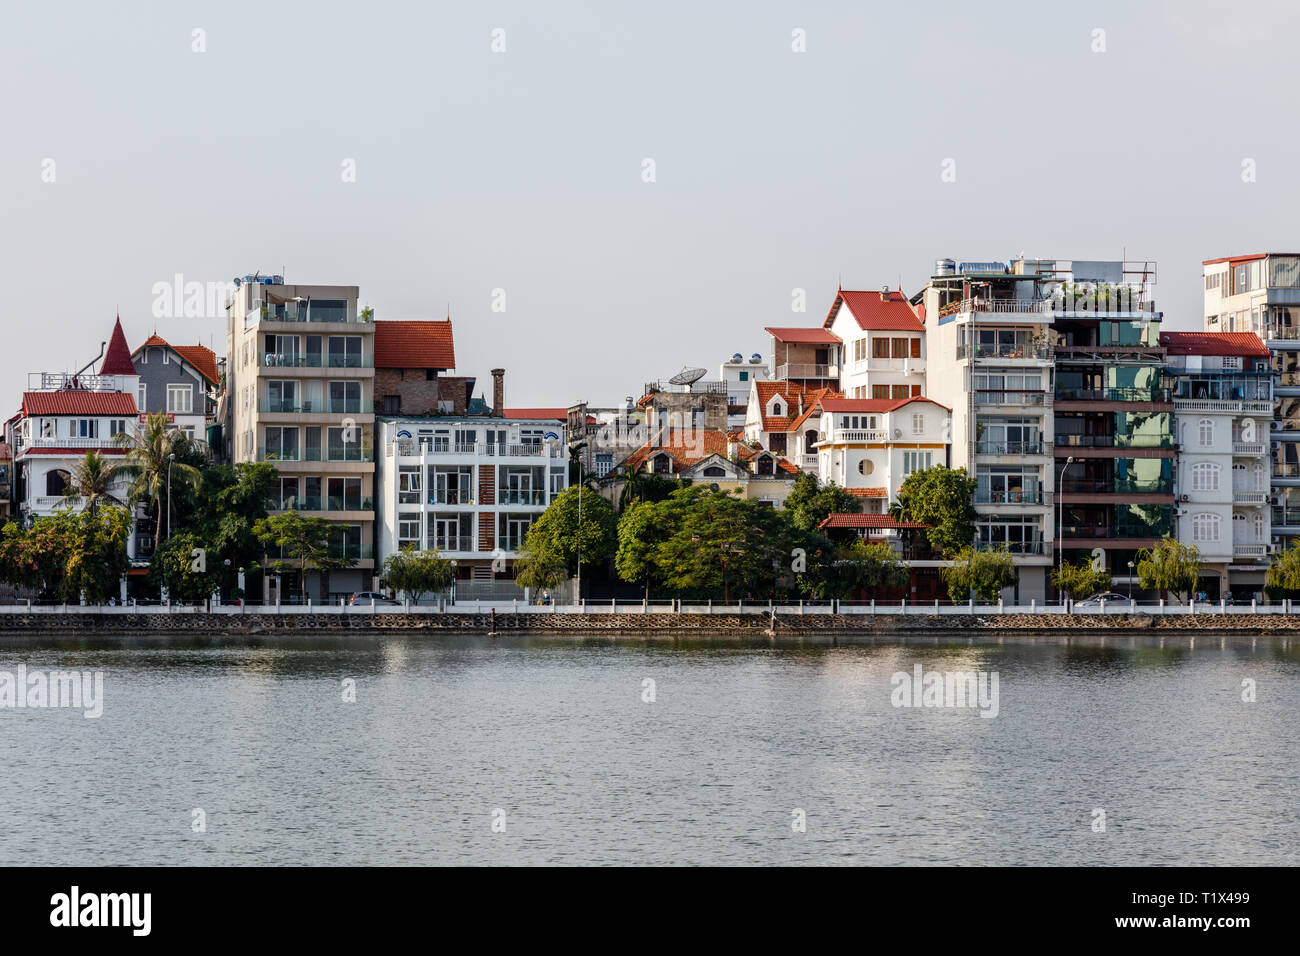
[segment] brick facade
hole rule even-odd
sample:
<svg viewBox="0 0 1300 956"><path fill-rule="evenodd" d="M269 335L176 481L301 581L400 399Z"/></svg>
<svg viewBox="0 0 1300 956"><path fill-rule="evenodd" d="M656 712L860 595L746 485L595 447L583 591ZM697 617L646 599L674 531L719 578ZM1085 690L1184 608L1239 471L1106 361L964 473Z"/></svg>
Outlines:
<svg viewBox="0 0 1300 956"><path fill-rule="evenodd" d="M376 413L409 415L444 414L465 415L468 399L469 385L474 380L461 376L440 376L430 379L426 369L412 368L406 369L376 368L374 382L374 405ZM386 408L385 398L389 396L398 396L400 405L395 409ZM451 402L450 409L440 409L440 402Z"/></svg>

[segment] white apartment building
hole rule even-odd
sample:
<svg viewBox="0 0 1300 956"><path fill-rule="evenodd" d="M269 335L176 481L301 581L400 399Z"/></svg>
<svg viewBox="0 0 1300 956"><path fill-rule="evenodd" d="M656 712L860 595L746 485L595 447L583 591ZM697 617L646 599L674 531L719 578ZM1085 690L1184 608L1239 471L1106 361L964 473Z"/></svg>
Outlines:
<svg viewBox="0 0 1300 956"><path fill-rule="evenodd" d="M769 370L759 353L753 353L746 362L741 353L734 353L730 359L721 363L719 370L719 380L726 385L728 410L727 427L732 430L740 430L745 426L746 412L753 383L768 380Z"/></svg>
<svg viewBox="0 0 1300 956"><path fill-rule="evenodd" d="M823 482L832 482L853 491L863 498L863 512L870 514L886 513L906 477L912 472L947 463L948 450L946 437L951 416L951 409L927 397L915 397L894 400L827 398L820 402L820 416L814 420L817 426L816 453L819 459L818 472Z"/></svg>
<svg viewBox="0 0 1300 956"><path fill-rule="evenodd" d="M1270 351L1274 382L1272 418L1269 439L1271 443L1271 533L1282 548L1290 545L1300 531L1300 253L1254 253L1203 261L1204 295L1204 328L1211 332L1244 332L1256 334Z"/></svg>
<svg viewBox="0 0 1300 956"><path fill-rule="evenodd" d="M447 417L382 418L377 425L379 445L376 508L379 560L405 547L436 551L457 563L457 580L485 582L513 577L513 566L529 527L567 486L568 454L562 426L555 418Z"/></svg>
<svg viewBox="0 0 1300 956"><path fill-rule="evenodd" d="M1243 601L1262 596L1268 554L1272 547L1270 495L1271 473L1269 427L1272 414L1270 352L1259 337L1252 333L1165 332L1160 336L1174 393L1174 423L1176 443L1175 489L1178 499L1177 538L1195 545L1201 553L1203 577L1215 579L1201 586L1207 594L1225 596L1230 592Z"/></svg>

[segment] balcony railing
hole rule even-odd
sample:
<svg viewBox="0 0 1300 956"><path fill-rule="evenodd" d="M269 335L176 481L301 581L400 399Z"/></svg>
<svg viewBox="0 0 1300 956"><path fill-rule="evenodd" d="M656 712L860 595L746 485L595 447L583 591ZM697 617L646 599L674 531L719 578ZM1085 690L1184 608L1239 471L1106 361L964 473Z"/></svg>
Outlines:
<svg viewBox="0 0 1300 956"><path fill-rule="evenodd" d="M373 412L373 403L371 399L326 399L317 401L303 400L280 400L262 399L258 406L260 412L275 414L369 414Z"/></svg>
<svg viewBox="0 0 1300 956"><path fill-rule="evenodd" d="M1261 337L1267 340L1271 339L1276 340L1291 340L1300 339L1300 327L1268 326L1262 330Z"/></svg>
<svg viewBox="0 0 1300 956"><path fill-rule="evenodd" d="M977 539L974 546L980 550L995 550L1003 547L1012 554L1021 555L1040 555L1045 553L1044 542L1040 540L1017 542L1013 541L991 542Z"/></svg>
<svg viewBox="0 0 1300 956"><path fill-rule="evenodd" d="M417 439L397 439L389 443L386 450L388 456L415 456L423 454L485 455L497 457L559 457L562 449L545 442L516 444L490 443L454 443L445 438L426 438Z"/></svg>
<svg viewBox="0 0 1300 956"><path fill-rule="evenodd" d="M469 490L449 489L431 491L428 496L428 504L445 505L472 505L475 500L473 493Z"/></svg>
<svg viewBox="0 0 1300 956"><path fill-rule="evenodd" d="M373 547L368 544L350 544L333 544L327 549L330 557L349 560L373 559Z"/></svg>
<svg viewBox="0 0 1300 956"><path fill-rule="evenodd" d="M1262 558L1266 556L1268 552L1268 545L1260 543L1242 543L1234 542L1232 551L1234 558Z"/></svg>
<svg viewBox="0 0 1300 956"><path fill-rule="evenodd" d="M988 358L1038 360L1049 360L1052 356L1052 348L1046 345L1028 344L1011 345L1005 344L972 346L966 342L956 345L956 358L960 360L968 358Z"/></svg>
<svg viewBox="0 0 1300 956"><path fill-rule="evenodd" d="M502 493L499 504L543 506L546 504L547 493L542 490L518 491L507 490Z"/></svg>
<svg viewBox="0 0 1300 956"><path fill-rule="evenodd" d="M818 462L819 455L815 454L807 454L799 456L799 468L806 470L815 469L819 467Z"/></svg>
<svg viewBox="0 0 1300 956"><path fill-rule="evenodd" d="M263 353L263 366L271 368L373 368L373 355L338 355L322 354L305 355L293 353Z"/></svg>
<svg viewBox="0 0 1300 956"><path fill-rule="evenodd" d="M1237 456L1250 457L1259 457L1265 455L1268 451L1268 444L1261 442L1248 442L1234 441L1233 446L1233 454Z"/></svg>
<svg viewBox="0 0 1300 956"><path fill-rule="evenodd" d="M529 457L546 456L549 449L546 444L540 442L519 444L485 443L483 449L483 453L490 456L507 457Z"/></svg>
<svg viewBox="0 0 1300 956"><path fill-rule="evenodd" d="M442 552L452 551L457 552L469 552L476 551L473 535L435 535L430 540L430 547Z"/></svg>
<svg viewBox="0 0 1300 956"><path fill-rule="evenodd" d="M1171 389L1162 388L1058 388L1055 393L1056 401L1097 401L1120 402L1155 402L1166 403L1172 401Z"/></svg>
<svg viewBox="0 0 1300 956"><path fill-rule="evenodd" d="M1049 393L1042 390L1029 390L977 389L975 393L975 405L1025 406L1041 406L1045 404Z"/></svg>
<svg viewBox="0 0 1300 956"><path fill-rule="evenodd" d="M834 428L829 432L829 438L823 440L833 443L850 443L881 442L891 440L891 432L881 429L871 430Z"/></svg>
<svg viewBox="0 0 1300 956"><path fill-rule="evenodd" d="M1300 478L1300 464L1292 463L1283 463L1274 461L1272 469L1272 476L1275 478Z"/></svg>
<svg viewBox="0 0 1300 956"><path fill-rule="evenodd" d="M1093 524L1077 525L1068 523L1061 526L1061 537L1083 539L1121 539L1126 538L1145 539L1165 537L1172 529L1166 525L1154 526L1127 524Z"/></svg>
<svg viewBox="0 0 1300 956"><path fill-rule="evenodd" d="M975 454L1021 455L1034 456L1045 454L1047 449L1047 444L1041 441L980 441L975 442Z"/></svg>
<svg viewBox="0 0 1300 956"><path fill-rule="evenodd" d="M1166 435L1153 436L1149 435L1086 435L1064 434L1058 432L1055 437L1055 445L1058 449L1064 447L1172 448L1174 444L1172 436Z"/></svg>
<svg viewBox="0 0 1300 956"><path fill-rule="evenodd" d="M358 324L368 324L372 318L363 312L353 314L350 310L340 311L336 308L311 307L309 303L299 304L287 304L265 305L258 311L248 313L245 318L246 326L250 321L307 323L340 322Z"/></svg>
<svg viewBox="0 0 1300 956"><path fill-rule="evenodd" d="M1039 505L1043 503L1043 497L1042 488L1030 490L1018 491L976 491L974 498L976 504L994 505L999 504L1017 504Z"/></svg>
<svg viewBox="0 0 1300 956"><path fill-rule="evenodd" d="M1236 505L1262 505L1268 502L1268 493L1260 491L1252 491L1238 490L1234 489L1233 494L1233 503Z"/></svg>
<svg viewBox="0 0 1300 956"><path fill-rule="evenodd" d="M1231 400L1182 398L1175 396L1173 400L1175 411L1209 411L1245 413L1254 414L1271 414L1273 410L1273 405L1271 401L1263 400Z"/></svg>
<svg viewBox="0 0 1300 956"><path fill-rule="evenodd" d="M321 448L291 450L268 448L260 445L257 451L258 461L304 462L373 462L373 455L369 446L357 443L352 446L355 450L329 450L323 453Z"/></svg>
<svg viewBox="0 0 1300 956"><path fill-rule="evenodd" d="M1300 528L1300 506L1295 507L1289 506L1273 506L1272 511L1272 526L1275 530L1280 527L1291 527Z"/></svg>
<svg viewBox="0 0 1300 956"><path fill-rule="evenodd" d="M271 510L312 512L319 511L373 511L373 499L369 497L353 496L304 496L288 497L272 503Z"/></svg>
<svg viewBox="0 0 1300 956"><path fill-rule="evenodd" d="M1078 478L1066 477L1061 483L1058 490L1062 494L1114 494L1118 495L1141 494L1173 495L1173 478L1150 481L1135 481L1124 479L1119 480L1104 478Z"/></svg>
<svg viewBox="0 0 1300 956"><path fill-rule="evenodd" d="M29 442L16 444L18 448L68 448L103 449L119 447L113 438L55 438L35 437Z"/></svg>
<svg viewBox="0 0 1300 956"><path fill-rule="evenodd" d="M1052 312L1052 302L1048 300L1026 300L990 297L972 297L951 302L941 308L939 313L941 317L968 312L1018 313L1023 314L1046 314Z"/></svg>
<svg viewBox="0 0 1300 956"><path fill-rule="evenodd" d="M838 378L839 373L838 366L818 364L786 363L775 368L775 380L806 379L827 379Z"/></svg>

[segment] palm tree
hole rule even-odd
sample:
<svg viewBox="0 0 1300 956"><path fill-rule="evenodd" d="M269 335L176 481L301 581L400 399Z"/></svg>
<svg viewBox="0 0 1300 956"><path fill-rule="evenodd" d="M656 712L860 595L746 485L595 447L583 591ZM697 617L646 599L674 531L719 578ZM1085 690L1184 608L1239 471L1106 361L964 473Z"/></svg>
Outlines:
<svg viewBox="0 0 1300 956"><path fill-rule="evenodd" d="M150 414L143 426L131 434L123 433L115 436L115 443L127 450L124 463L118 467L118 472L131 479L130 496L132 501L150 501L155 509L155 552L161 543L163 501L168 477L188 483L196 490L201 486L201 473L197 467L173 459L189 447L189 439L179 430L168 425L166 417L160 414Z"/></svg>
<svg viewBox="0 0 1300 956"><path fill-rule="evenodd" d="M72 506L84 500L86 513L93 517L101 504L124 504L110 489L119 478L119 466L107 462L97 450L89 450L81 461L74 465L65 488L63 501Z"/></svg>

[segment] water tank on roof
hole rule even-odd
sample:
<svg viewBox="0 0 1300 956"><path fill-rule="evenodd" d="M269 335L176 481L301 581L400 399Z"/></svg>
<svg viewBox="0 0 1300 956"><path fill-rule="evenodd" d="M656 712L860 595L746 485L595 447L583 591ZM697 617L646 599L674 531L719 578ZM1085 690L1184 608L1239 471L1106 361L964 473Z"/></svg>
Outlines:
<svg viewBox="0 0 1300 956"><path fill-rule="evenodd" d="M956 264L954 260L949 258L940 258L935 261L935 276L945 276L954 275L956 271Z"/></svg>
<svg viewBox="0 0 1300 956"><path fill-rule="evenodd" d="M759 353L755 353L751 355L750 360L749 360L751 364L761 364L762 358Z"/></svg>
<svg viewBox="0 0 1300 956"><path fill-rule="evenodd" d="M743 357L741 353L734 353L730 360L733 363L740 363L743 361Z"/></svg>
<svg viewBox="0 0 1300 956"><path fill-rule="evenodd" d="M1005 274L1007 270L1006 264L1002 262L976 261L966 261L958 263L958 271L963 274L970 273L984 273Z"/></svg>

